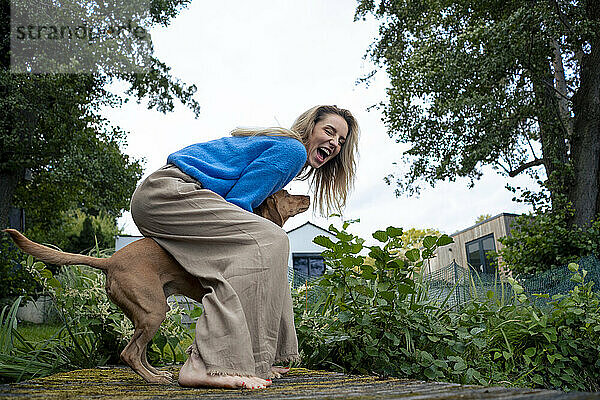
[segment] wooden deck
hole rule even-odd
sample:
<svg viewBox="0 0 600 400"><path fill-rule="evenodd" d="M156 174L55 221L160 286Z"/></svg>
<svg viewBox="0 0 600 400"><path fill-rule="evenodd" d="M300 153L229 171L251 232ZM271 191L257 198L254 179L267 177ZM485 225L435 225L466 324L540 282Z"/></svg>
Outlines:
<svg viewBox="0 0 600 400"><path fill-rule="evenodd" d="M176 384L170 385L147 385L129 369L120 367L94 369L73 371L11 385L0 385L0 399L87 399L167 399L171 400L188 399L234 399L238 398L283 399L411 399L537 399L600 399L600 393L567 393L556 391L498 387L487 387L397 379L381 379L365 376L354 376L322 371L315 371L297 368L293 369L283 378L275 380L270 388L258 391L211 389L189 389L180 387ZM176 374L179 368L171 368L172 372Z"/></svg>

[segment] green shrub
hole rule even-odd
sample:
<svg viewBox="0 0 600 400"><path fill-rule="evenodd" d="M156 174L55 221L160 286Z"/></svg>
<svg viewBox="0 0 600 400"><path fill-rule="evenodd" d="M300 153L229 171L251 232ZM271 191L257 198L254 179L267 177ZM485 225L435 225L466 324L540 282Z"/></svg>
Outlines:
<svg viewBox="0 0 600 400"><path fill-rule="evenodd" d="M20 265L21 254L10 238L5 234L0 234L0 300L0 307L12 303L16 297L34 293L40 289L33 277ZM2 301L6 302L3 305Z"/></svg>
<svg viewBox="0 0 600 400"><path fill-rule="evenodd" d="M499 252L504 262L512 272L519 274L539 273L543 271L562 266L575 261L584 256L600 254L600 220L594 222L586 229L569 226L568 221L572 215L572 211L554 212L550 211L540 212L536 214L528 214L517 217L513 223L511 235L498 239L505 246Z"/></svg>
<svg viewBox="0 0 600 400"><path fill-rule="evenodd" d="M344 231L351 222L344 222L342 231L330 226L337 238L336 243L324 236L315 238L314 242L328 248L323 252L328 270L318 283L322 296L313 304L307 304L303 291L295 294L296 323L300 347L306 366L334 369L347 372L488 385L495 384L575 390L598 390L600 380L600 336L599 297L591 289L591 283L584 283L585 272L578 272L576 264L571 266L577 286L565 296L551 300L549 311L545 311L532 304L517 281L512 279L502 282L483 296L475 295L457 311L446 308L446 299L430 298L427 285L418 272L436 248L452 240L446 236L424 238L424 249L413 249L405 254L407 262L393 255L401 245L401 229L390 227L372 235L384 245L367 247L369 254L376 261L374 266L364 264L365 257L360 254L364 247L364 240ZM504 284L511 285L510 291L504 289Z"/></svg>
<svg viewBox="0 0 600 400"><path fill-rule="evenodd" d="M101 212L97 215L90 215L78 210L62 213L60 217L50 228L43 226L35 226L27 230L28 237L35 241L45 243L50 242L65 251L75 253L79 253L91 251L97 246L101 248L110 248L114 247L114 236L120 233L114 216Z"/></svg>

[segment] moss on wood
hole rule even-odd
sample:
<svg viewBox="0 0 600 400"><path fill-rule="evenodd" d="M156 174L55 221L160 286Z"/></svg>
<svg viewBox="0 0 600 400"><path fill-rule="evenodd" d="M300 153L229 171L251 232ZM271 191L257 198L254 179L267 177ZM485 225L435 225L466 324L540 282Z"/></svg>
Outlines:
<svg viewBox="0 0 600 400"><path fill-rule="evenodd" d="M167 399L171 400L188 399L228 399L241 398L282 399L325 399L342 398L363 399L416 398L465 399L493 398L546 399L561 398L578 399L600 398L600 394L566 394L562 392L494 387L488 388L477 386L407 380L391 378L385 379L367 376L352 376L338 373L294 368L282 378L275 380L269 389L257 391L217 389L197 389L183 388L175 383L171 385L157 385L147 384L127 367L110 367L67 372L16 384L0 386L0 400L11 399L116 399ZM179 367L165 368L177 378Z"/></svg>

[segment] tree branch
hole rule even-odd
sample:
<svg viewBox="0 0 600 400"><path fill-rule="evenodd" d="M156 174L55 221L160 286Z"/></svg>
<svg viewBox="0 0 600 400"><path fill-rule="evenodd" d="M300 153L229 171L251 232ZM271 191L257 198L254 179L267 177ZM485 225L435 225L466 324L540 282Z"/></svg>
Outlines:
<svg viewBox="0 0 600 400"><path fill-rule="evenodd" d="M560 21L568 30L573 36L575 34L574 33L571 25L567 20L565 16L562 12L560 8L560 6L557 0L551 0L550 2L554 5ZM583 52L580 48L579 50L575 52L575 56L578 61L578 64L581 65L582 58L583 56Z"/></svg>
<svg viewBox="0 0 600 400"><path fill-rule="evenodd" d="M497 165L508 174L510 173L509 169L507 168L499 162L497 162Z"/></svg>
<svg viewBox="0 0 600 400"><path fill-rule="evenodd" d="M516 169L512 171L511 171L507 174L511 177L514 177L526 169L527 169L534 166L542 165L544 161L544 159L535 159L520 166Z"/></svg>
<svg viewBox="0 0 600 400"><path fill-rule="evenodd" d="M558 108L558 116L565 131L567 137L571 138L573 134L573 124L566 98L567 88L564 68L562 60L562 54L559 43L556 39L551 40L554 53L554 57L552 61L556 92L560 93L562 96L557 96Z"/></svg>
<svg viewBox="0 0 600 400"><path fill-rule="evenodd" d="M537 159L537 157L536 155L530 139L528 135L525 134L526 139L531 150L533 155L534 159Z"/></svg>

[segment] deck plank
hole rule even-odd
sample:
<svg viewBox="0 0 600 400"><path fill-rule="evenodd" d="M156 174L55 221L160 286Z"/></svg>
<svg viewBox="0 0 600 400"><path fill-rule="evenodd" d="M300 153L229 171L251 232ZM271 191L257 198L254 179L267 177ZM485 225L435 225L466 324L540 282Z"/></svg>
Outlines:
<svg viewBox="0 0 600 400"><path fill-rule="evenodd" d="M283 378L275 380L270 388L258 391L214 389L197 389L183 388L177 385L148 385L129 369L122 366L96 369L78 370L10 385L0 385L0 400L33 399L67 399L71 400L86 399L166 399L173 400L196 399L235 399L239 398L282 399L400 399L413 400L430 399L443 400L466 399L524 399L528 400L579 399L600 399L600 393L579 393L520 388L490 387L391 378L383 379L367 376L355 376L338 373L294 368ZM167 368L177 376L179 368Z"/></svg>

